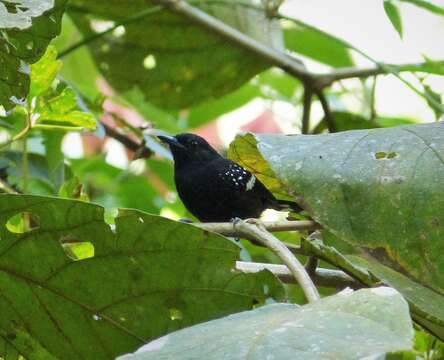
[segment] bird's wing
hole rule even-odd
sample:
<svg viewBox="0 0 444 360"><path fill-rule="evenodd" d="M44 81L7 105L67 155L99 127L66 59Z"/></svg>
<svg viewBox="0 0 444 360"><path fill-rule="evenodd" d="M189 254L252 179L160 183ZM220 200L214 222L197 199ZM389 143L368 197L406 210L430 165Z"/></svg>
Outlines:
<svg viewBox="0 0 444 360"><path fill-rule="evenodd" d="M216 165L216 168L218 168L218 175L223 182L231 188L238 191L243 192L249 192L251 191L256 192L259 190L264 190L267 194L263 194L268 196L268 191L253 174L239 165L227 159L223 159L224 161Z"/></svg>

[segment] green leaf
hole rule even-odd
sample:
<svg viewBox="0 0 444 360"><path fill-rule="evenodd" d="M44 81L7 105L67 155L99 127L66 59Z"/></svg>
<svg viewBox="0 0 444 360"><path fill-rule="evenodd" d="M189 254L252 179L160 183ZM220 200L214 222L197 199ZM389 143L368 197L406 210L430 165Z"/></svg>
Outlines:
<svg viewBox="0 0 444 360"><path fill-rule="evenodd" d="M444 297L436 292L413 281L400 273L393 270L376 262L356 256L346 256L351 262L357 266L368 269L374 276L385 284L398 290L409 303L412 311L413 311L415 320L427 329L429 321L435 325L431 331L444 341Z"/></svg>
<svg viewBox="0 0 444 360"><path fill-rule="evenodd" d="M201 27L184 17L167 10L155 11L150 0L142 0L129 6L122 2L114 2L112 7L107 0L93 1L73 0L72 5L78 6L78 11L69 14L85 37L96 36L100 23L109 27L123 21L127 22L114 31L93 41L89 48L100 71L111 85L122 94L138 87L146 100L159 107L170 109L180 109L222 96L238 88L256 74L267 68L269 64L239 47L231 44L221 37ZM233 1L233 7L222 4L211 4L202 5L202 9L266 45L281 49L282 45L280 28L277 22L254 10L241 6L236 6ZM139 15L150 12L144 18Z"/></svg>
<svg viewBox="0 0 444 360"><path fill-rule="evenodd" d="M403 36L403 32L402 21L400 13L398 8L394 3L392 0L384 0L384 9L387 16L395 29L398 33L401 39Z"/></svg>
<svg viewBox="0 0 444 360"><path fill-rule="evenodd" d="M257 86L250 83L247 83L237 90L216 100L199 105L191 109L188 118L187 117L189 127L194 128L198 127L220 116L236 109L244 105L256 97L259 97L261 94Z"/></svg>
<svg viewBox="0 0 444 360"><path fill-rule="evenodd" d="M344 67L353 66L354 64L348 49L343 43L337 41L336 39L314 29L302 26L302 24L292 24L284 28L284 32L285 44L287 49L311 58L319 62L335 67Z"/></svg>
<svg viewBox="0 0 444 360"><path fill-rule="evenodd" d="M444 259L440 254L444 253L444 242L442 236L444 225L442 218L444 211L444 198L442 194L442 184L444 177L444 128L442 123L435 123L382 129L358 130L317 136L249 135L238 138L231 147L230 156L254 172L274 192L290 192L313 218L338 237L369 253L385 265L403 272L423 285L442 292L444 288Z"/></svg>
<svg viewBox="0 0 444 360"><path fill-rule="evenodd" d="M376 121L371 121L367 119L361 115L343 111L333 111L332 114L333 120L337 131L341 131L361 129L367 129L379 127ZM321 132L327 129L326 122L323 120L317 125L313 131L316 134Z"/></svg>
<svg viewBox="0 0 444 360"><path fill-rule="evenodd" d="M32 153L28 153L28 172L30 179L29 192L33 194L46 195L55 195L57 192L51 179L51 171L48 166L47 158L39 154ZM8 182L19 189L22 183L21 179L23 179L22 152L8 151L3 154L3 160L7 160L4 169L8 177ZM63 171L66 179L72 178L72 171L66 164Z"/></svg>
<svg viewBox="0 0 444 360"><path fill-rule="evenodd" d="M33 97L40 96L50 88L62 66L62 62L59 60L57 60L57 53L55 48L49 45L46 52L42 58L37 62L31 66L31 77L30 96Z"/></svg>
<svg viewBox="0 0 444 360"><path fill-rule="evenodd" d="M0 0L0 49L0 67L2 71L0 78L0 105L9 110L26 98L29 90L29 74L28 65L37 61L44 53L50 41L59 34L61 19L65 6L66 0L46 0L36 1L22 0L12 1Z"/></svg>
<svg viewBox="0 0 444 360"><path fill-rule="evenodd" d="M0 353L8 337L2 336L21 326L54 357L66 359L90 358L93 354L94 359L109 359L134 350L145 342L184 327L252 308L254 304L262 304L268 298L282 299L283 287L271 273L242 274L233 271L240 248L233 242L217 234L206 232L190 224L184 224L134 210L121 210L112 229L104 220L104 209L96 205L78 201L53 198L19 195L0 195L0 224L5 224L10 217L25 211L39 219L39 227L24 234L12 234L4 225L0 226L0 308ZM62 243L91 243L94 248L94 256L83 260L74 260L71 253L65 253ZM25 358L33 356L26 348L20 351Z"/></svg>
<svg viewBox="0 0 444 360"><path fill-rule="evenodd" d="M95 129L96 125L96 120L93 114L80 111L77 101L77 94L70 88L63 85L54 90L46 92L44 95L38 98L35 111L39 116L37 120L37 124L48 125L46 128L51 129L51 125L54 125L54 129L61 125L65 125L69 127L75 127L91 129Z"/></svg>
<svg viewBox="0 0 444 360"><path fill-rule="evenodd" d="M430 97L436 101L438 103L442 105L443 103L441 97L441 93L439 93L433 90L430 86L423 84L425 93ZM433 105L429 99L430 98L427 98L427 102L429 106L433 111L435 115L436 120L439 120L441 116L442 116L444 112L442 110L438 109L434 106Z"/></svg>
<svg viewBox="0 0 444 360"><path fill-rule="evenodd" d="M437 15L439 15L444 16L444 7L436 5L432 2L428 0L397 0L399 1L412 4L416 6L431 12Z"/></svg>
<svg viewBox="0 0 444 360"><path fill-rule="evenodd" d="M170 334L145 345L134 354L120 357L119 359L155 360L174 359L179 353L182 360L193 359L270 359L270 354L275 359L340 359L345 360L369 358L377 358L393 351L408 350L412 348L413 331L407 304L399 293L387 287L355 291L347 290L338 294L301 307L290 304L275 304L201 324Z"/></svg>

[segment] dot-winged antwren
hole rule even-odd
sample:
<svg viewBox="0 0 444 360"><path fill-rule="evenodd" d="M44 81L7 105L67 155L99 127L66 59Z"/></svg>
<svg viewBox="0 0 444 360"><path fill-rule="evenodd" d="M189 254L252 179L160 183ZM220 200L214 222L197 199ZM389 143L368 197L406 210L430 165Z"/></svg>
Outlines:
<svg viewBox="0 0 444 360"><path fill-rule="evenodd" d="M174 159L174 177L177 191L186 208L197 218L203 222L224 222L239 218L243 219L250 218L258 218L265 209L302 211L300 207L295 203L288 201L276 199L271 193L252 173L230 160L223 157L203 138L194 134L184 133L173 136L157 136L161 141L168 144Z"/></svg>

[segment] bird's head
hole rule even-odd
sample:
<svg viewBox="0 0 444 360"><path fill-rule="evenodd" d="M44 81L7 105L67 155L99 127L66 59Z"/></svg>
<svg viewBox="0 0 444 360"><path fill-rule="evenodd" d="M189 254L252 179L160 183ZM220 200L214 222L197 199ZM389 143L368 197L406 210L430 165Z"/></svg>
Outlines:
<svg viewBox="0 0 444 360"><path fill-rule="evenodd" d="M184 133L174 136L159 135L158 138L163 142L168 144L173 155L176 166L182 162L191 161L197 161L202 162L212 160L215 156L219 156L216 150L212 148L210 144L203 138L197 135L188 133Z"/></svg>

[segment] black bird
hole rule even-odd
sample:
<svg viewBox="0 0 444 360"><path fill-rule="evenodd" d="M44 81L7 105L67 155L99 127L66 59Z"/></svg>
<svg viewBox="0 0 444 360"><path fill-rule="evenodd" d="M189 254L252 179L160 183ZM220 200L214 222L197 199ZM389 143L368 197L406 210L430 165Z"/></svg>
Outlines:
<svg viewBox="0 0 444 360"><path fill-rule="evenodd" d="M158 136L159 139L169 145L174 159L175 184L179 195L186 208L197 218L203 222L226 222L238 218L258 218L265 209L302 211L296 203L276 199L256 177L248 171L234 162L223 157L201 137L194 134L184 133L173 136Z"/></svg>

